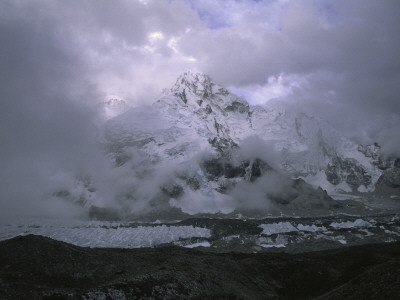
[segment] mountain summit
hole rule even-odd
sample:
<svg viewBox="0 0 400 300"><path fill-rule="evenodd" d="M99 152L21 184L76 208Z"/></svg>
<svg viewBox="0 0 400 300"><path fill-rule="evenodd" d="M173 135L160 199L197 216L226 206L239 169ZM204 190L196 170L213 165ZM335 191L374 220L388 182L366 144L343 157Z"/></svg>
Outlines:
<svg viewBox="0 0 400 300"><path fill-rule="evenodd" d="M228 110L242 109L243 111L248 111L249 104L244 99L231 94L224 88L213 82L207 74L187 72L179 76L174 86L170 90L172 95L179 97L183 102L189 106L196 104L201 107L204 101L206 105L211 103L223 110Z"/></svg>

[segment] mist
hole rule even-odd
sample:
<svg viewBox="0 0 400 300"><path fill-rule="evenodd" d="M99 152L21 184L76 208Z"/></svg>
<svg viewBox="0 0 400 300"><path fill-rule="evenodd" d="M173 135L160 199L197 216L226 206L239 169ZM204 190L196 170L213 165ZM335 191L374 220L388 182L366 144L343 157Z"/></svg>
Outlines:
<svg viewBox="0 0 400 300"><path fill-rule="evenodd" d="M62 172L65 178L63 184L68 185L67 181L97 165L97 161L93 159L98 151L96 140L96 123L98 119L98 110L87 100L98 97L97 90L85 79L86 71L78 53L66 49L60 43L59 28L51 24L37 23L22 11L17 15L6 15L4 9L1 15L0 42L3 45L0 50L1 78L0 96L1 100L0 121L0 134L2 145L0 152L1 165L0 176L1 219L20 214L70 216L78 213L78 209L67 203L48 199L57 184L54 178L57 173ZM2 3L3 7L9 3Z"/></svg>

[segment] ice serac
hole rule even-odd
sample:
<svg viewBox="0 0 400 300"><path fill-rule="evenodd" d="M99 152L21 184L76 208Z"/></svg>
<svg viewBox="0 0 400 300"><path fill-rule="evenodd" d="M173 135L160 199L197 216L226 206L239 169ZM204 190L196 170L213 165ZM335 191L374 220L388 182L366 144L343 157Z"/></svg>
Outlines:
<svg viewBox="0 0 400 300"><path fill-rule="evenodd" d="M394 172L398 179L394 163L381 158L379 145L361 146L344 137L327 123L315 117L268 106L250 106L246 100L231 93L211 80L209 76L200 73L186 72L179 77L173 87L152 105L133 108L108 121L104 128L105 146L116 167L125 168L139 178L161 174L154 186L161 193L153 196L160 201L167 197L170 205L178 207L185 212L232 212L243 201L232 196L234 189L259 189L264 197L275 203L301 206L309 199L320 199L311 203L317 206L329 203L329 196L318 186L330 192L362 192L373 191L379 181L381 185L388 184L396 189L399 179L392 180ZM281 188L276 188L272 182L280 182ZM255 208L261 203L257 202Z"/></svg>

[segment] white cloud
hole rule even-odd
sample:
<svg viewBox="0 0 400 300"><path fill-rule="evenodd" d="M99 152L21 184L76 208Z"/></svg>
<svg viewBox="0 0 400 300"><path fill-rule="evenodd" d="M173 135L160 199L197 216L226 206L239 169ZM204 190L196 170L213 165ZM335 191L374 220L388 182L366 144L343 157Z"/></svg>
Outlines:
<svg viewBox="0 0 400 300"><path fill-rule="evenodd" d="M274 99L277 100L281 99L293 94L295 88L299 88L308 83L305 77L291 76L286 76L282 74L277 76L270 76L267 81L264 85L248 85L241 88L234 87L230 87L230 90L235 93L241 95L246 99L252 104L264 104Z"/></svg>
<svg viewBox="0 0 400 300"><path fill-rule="evenodd" d="M151 43L153 43L158 40L163 40L164 38L164 36L162 32L158 31L159 32L153 32L149 33L149 39Z"/></svg>

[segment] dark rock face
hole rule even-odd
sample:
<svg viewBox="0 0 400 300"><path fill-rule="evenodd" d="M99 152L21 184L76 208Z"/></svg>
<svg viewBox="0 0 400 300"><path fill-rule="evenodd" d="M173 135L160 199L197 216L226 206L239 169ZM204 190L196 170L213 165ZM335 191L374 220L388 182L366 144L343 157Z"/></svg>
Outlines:
<svg viewBox="0 0 400 300"><path fill-rule="evenodd" d="M238 146L233 140L224 138L216 137L213 138L208 140L209 143L218 151L223 154L229 150L236 148L238 148Z"/></svg>
<svg viewBox="0 0 400 300"><path fill-rule="evenodd" d="M188 178L184 178L186 182L187 185L193 190L198 190L200 187L200 183L198 179L194 177L186 177Z"/></svg>
<svg viewBox="0 0 400 300"><path fill-rule="evenodd" d="M359 145L358 150L359 151L369 158L372 158L372 164L373 164L383 171L380 177L377 182L375 191L379 193L388 194L400 194L400 158L384 158L381 154L381 146L377 143L369 145L365 146ZM335 179L334 176L333 174L333 179Z"/></svg>
<svg viewBox="0 0 400 300"><path fill-rule="evenodd" d="M183 187L178 184L174 183L168 183L170 184L166 184L161 187L161 191L163 192L170 197L176 198L182 195L183 193Z"/></svg>
<svg viewBox="0 0 400 300"><path fill-rule="evenodd" d="M205 109L205 111L207 114L211 114L212 113L212 109L210 105L208 103Z"/></svg>
<svg viewBox="0 0 400 300"><path fill-rule="evenodd" d="M394 162L394 167L396 168L400 168L400 158L397 158Z"/></svg>
<svg viewBox="0 0 400 300"><path fill-rule="evenodd" d="M391 161L389 160L385 160L380 157L375 161L373 161L373 164L377 166L378 168L382 170L386 170L386 169L390 168L391 164Z"/></svg>
<svg viewBox="0 0 400 300"><path fill-rule="evenodd" d="M359 145L358 147L358 151L359 151L365 155L366 157L370 157L371 158L376 159L380 157L380 150L381 148L379 144L378 143L374 143L374 144L363 146L365 145Z"/></svg>
<svg viewBox="0 0 400 300"><path fill-rule="evenodd" d="M105 208L94 206L93 205L89 208L88 213L88 215L90 219L101 220L105 220L110 221L119 220L121 216L119 212L111 208Z"/></svg>
<svg viewBox="0 0 400 300"><path fill-rule="evenodd" d="M398 158L393 160L392 161L392 167L390 168L385 169L380 177L377 182L376 187L377 192L384 193L392 194L396 194L399 195L400 193L400 159Z"/></svg>
<svg viewBox="0 0 400 300"><path fill-rule="evenodd" d="M283 186L285 187L279 191L279 193L272 194L268 193L268 198L274 202L279 205L280 208L287 208L299 210L306 209L339 208L335 206L339 205L328 195L326 191L321 188L314 189L311 185L304 181L304 180L300 178L293 180L286 179L287 183ZM281 181L285 180L283 177Z"/></svg>
<svg viewBox="0 0 400 300"><path fill-rule="evenodd" d="M246 105L240 102L233 101L231 105L226 107L225 110L226 111L230 112L230 111L242 113L248 113L249 111L249 105Z"/></svg>
<svg viewBox="0 0 400 300"><path fill-rule="evenodd" d="M252 161L251 166L249 177L250 181L254 181L258 178L262 176L265 172L272 171L273 171L272 167L271 167L264 161L260 159L257 158Z"/></svg>
<svg viewBox="0 0 400 300"><path fill-rule="evenodd" d="M381 147L378 143L374 143L374 144L363 146L365 145L359 145L358 147L358 151L362 153L367 157L372 159L372 163L380 169L383 170L390 168L392 163L390 159L386 159L382 157L381 152Z"/></svg>
<svg viewBox="0 0 400 300"><path fill-rule="evenodd" d="M41 237L31 235L0 242L0 299L176 299L365 299L397 299L400 292L400 243L386 243L299 254L269 253L252 254L236 253L217 254L175 247L167 247L140 249L97 249L83 248Z"/></svg>
<svg viewBox="0 0 400 300"><path fill-rule="evenodd" d="M203 170L205 171L209 178L216 178L222 176L224 173L224 168L222 163L219 159L215 158L213 159L204 161L202 164Z"/></svg>
<svg viewBox="0 0 400 300"><path fill-rule="evenodd" d="M184 88L183 91L179 93L176 93L175 96L179 97L186 105L187 103L187 98L186 93Z"/></svg>
<svg viewBox="0 0 400 300"><path fill-rule="evenodd" d="M248 160L242 161L237 164L235 164L223 158L213 158L204 161L201 166L203 170L207 176L210 180L214 180L220 177L231 178L238 178L236 177L246 178L251 181L253 181L258 178L262 176L265 172L273 170L267 163L262 160L257 158L253 160Z"/></svg>
<svg viewBox="0 0 400 300"><path fill-rule="evenodd" d="M230 163L227 163L223 165L223 175L227 178L244 177L246 173L246 169L249 165L249 161L245 161L240 164L241 165L236 166Z"/></svg>
<svg viewBox="0 0 400 300"><path fill-rule="evenodd" d="M355 190L362 185L367 186L371 184L371 177L364 168L360 165L354 160L350 159L343 159L339 157L334 157L329 163L325 171L326 177L329 182L335 185L337 185L343 181L344 181Z"/></svg>
<svg viewBox="0 0 400 300"><path fill-rule="evenodd" d="M379 179L377 183L378 187L379 186L383 185L391 188L400 189L400 168L390 168L392 169L385 170Z"/></svg>
<svg viewBox="0 0 400 300"><path fill-rule="evenodd" d="M269 200L278 208L283 210L288 209L322 209L335 207L338 204L328 195L326 191L320 188L316 189L302 179L293 179L275 170L264 161L258 158L251 160L245 160L235 164L228 159L220 158L214 158L203 161L201 166L208 179L219 182L220 177L229 179L236 178L241 178L243 182L251 182L256 184L256 188L265 184L266 188L264 192L265 201ZM223 180L217 191L224 193L228 193L236 186L237 181L225 183ZM233 198L236 192L232 192Z"/></svg>

